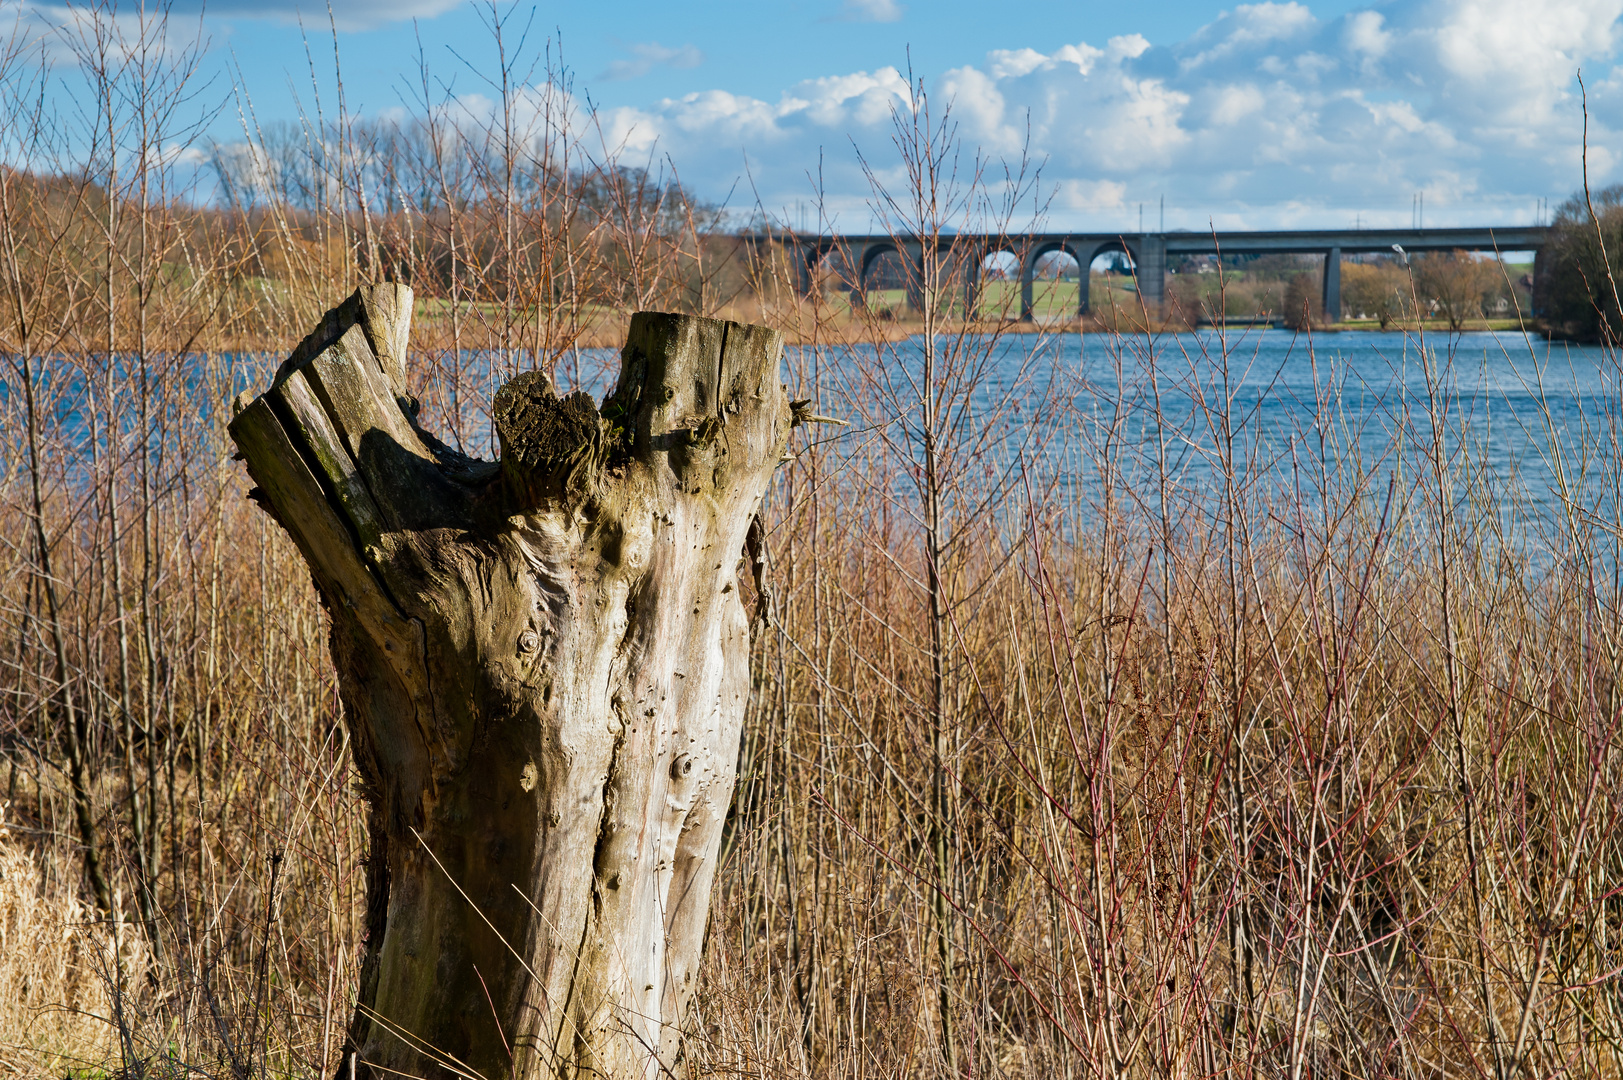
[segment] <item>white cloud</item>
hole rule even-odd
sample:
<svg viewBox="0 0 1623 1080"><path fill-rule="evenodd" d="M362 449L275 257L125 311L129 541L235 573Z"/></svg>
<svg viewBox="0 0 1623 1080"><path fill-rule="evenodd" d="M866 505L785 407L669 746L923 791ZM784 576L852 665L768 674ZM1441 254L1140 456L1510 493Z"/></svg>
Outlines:
<svg viewBox="0 0 1623 1080"><path fill-rule="evenodd" d="M1063 182L1059 187L1057 199L1065 208L1080 210L1118 209L1126 206L1127 185L1118 181L1102 180L1071 179Z"/></svg>
<svg viewBox="0 0 1623 1080"><path fill-rule="evenodd" d="M1522 0L1435 0L1406 19L1411 36L1395 53L1436 65L1440 75L1434 89L1453 98L1456 110L1506 137L1522 140L1527 130L1557 121L1557 114L1570 103L1573 74L1590 59L1611 56L1619 45L1618 17L1623 13L1623 0L1563 0L1559 3L1528 4Z"/></svg>
<svg viewBox="0 0 1623 1080"><path fill-rule="evenodd" d="M1094 65L1105 52L1083 43L1062 46L1053 56L1053 61L1074 64L1083 76L1089 73Z"/></svg>
<svg viewBox="0 0 1623 1080"><path fill-rule="evenodd" d="M1354 13L1347 18L1345 40L1351 49L1372 59L1378 59L1386 54L1390 46L1392 35L1383 28L1385 19L1381 13L1369 10Z"/></svg>
<svg viewBox="0 0 1623 1080"><path fill-rule="evenodd" d="M1221 62L1242 54L1254 53L1257 49L1305 36L1315 27L1316 21L1307 7L1295 2L1280 4L1268 2L1254 5L1240 5L1232 13L1225 12L1191 39L1182 63L1186 70Z"/></svg>
<svg viewBox="0 0 1623 1080"><path fill-rule="evenodd" d="M1140 34L1134 34L1119 36L1109 39L1106 52L1114 59L1133 59L1138 57L1150 48L1150 42Z"/></svg>
<svg viewBox="0 0 1623 1080"><path fill-rule="evenodd" d="M659 67L688 69L700 66L704 59L702 52L690 43L677 47L668 47L655 42L633 44L629 47L630 57L612 62L601 76L607 80L620 81L638 78Z"/></svg>
<svg viewBox="0 0 1623 1080"><path fill-rule="evenodd" d="M850 21L875 22L895 22L901 19L905 9L894 0L844 0L840 15L842 19Z"/></svg>
<svg viewBox="0 0 1623 1080"><path fill-rule="evenodd" d="M1086 137L1078 146L1090 145L1117 171L1134 171L1168 164L1174 150L1189 141L1191 135L1180 122L1182 112L1191 100L1189 95L1171 88L1159 79L1135 79L1123 76L1096 99L1102 106L1090 120L1084 117L1082 131ZM1064 132L1063 119L1054 128Z"/></svg>
<svg viewBox="0 0 1623 1080"><path fill-rule="evenodd" d="M836 130L849 127L868 128L889 122L894 107L905 104L909 97L908 83L894 67L888 67L872 73L860 72L805 81L790 89L778 107L780 115L787 119L803 116L816 126Z"/></svg>
<svg viewBox="0 0 1623 1080"><path fill-rule="evenodd" d="M206 47L208 33L196 13L170 15L159 9L133 10L126 4L108 16L91 7L65 3L37 3L30 0L0 0L0 36L10 37L14 32L22 52L40 52L54 63L74 64L105 46L111 56L130 55L152 48L172 58L186 51ZM97 27L111 33L98 43Z"/></svg>
<svg viewBox="0 0 1623 1080"><path fill-rule="evenodd" d="M1211 109L1212 121L1220 125L1232 125L1263 110L1267 103L1265 95L1254 85L1245 84L1220 88L1216 93L1216 102Z"/></svg>
<svg viewBox="0 0 1623 1080"><path fill-rule="evenodd" d="M1293 36L1312 26L1315 21L1309 9L1297 2L1278 3L1266 2L1260 4L1239 6L1232 17L1237 25L1231 39L1241 42L1262 42Z"/></svg>
<svg viewBox="0 0 1623 1080"><path fill-rule="evenodd" d="M988 75L994 79L1018 78L1049 65L1049 57L1029 47L1017 50L994 50L988 54ZM1079 71L1086 72L1086 65L1078 64Z"/></svg>

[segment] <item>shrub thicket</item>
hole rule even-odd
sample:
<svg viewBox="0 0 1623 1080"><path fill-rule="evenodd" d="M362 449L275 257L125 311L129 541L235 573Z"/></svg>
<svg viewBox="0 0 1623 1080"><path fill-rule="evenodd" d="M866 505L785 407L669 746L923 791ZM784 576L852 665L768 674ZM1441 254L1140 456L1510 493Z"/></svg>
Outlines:
<svg viewBox="0 0 1623 1080"><path fill-rule="evenodd" d="M1535 282L1535 306L1547 330L1554 336L1589 342L1618 343L1623 332L1617 276L1623 265L1623 185L1613 185L1595 193L1591 201L1582 191L1566 201L1555 211L1549 240L1540 259Z"/></svg>

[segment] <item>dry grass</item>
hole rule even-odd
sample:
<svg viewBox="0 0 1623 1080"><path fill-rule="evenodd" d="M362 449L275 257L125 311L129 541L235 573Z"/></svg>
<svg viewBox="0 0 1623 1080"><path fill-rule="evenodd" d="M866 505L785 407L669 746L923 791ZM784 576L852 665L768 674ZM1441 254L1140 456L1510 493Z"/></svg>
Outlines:
<svg viewBox="0 0 1623 1080"><path fill-rule="evenodd" d="M97 919L95 911L83 902L75 883L50 874L50 865L16 835L0 802L0 1001L5 1003L0 1018L0 1075L31 1076L103 1063L117 1056L116 1026L111 1022L120 981L145 976L148 959L139 931L117 912L110 920Z"/></svg>

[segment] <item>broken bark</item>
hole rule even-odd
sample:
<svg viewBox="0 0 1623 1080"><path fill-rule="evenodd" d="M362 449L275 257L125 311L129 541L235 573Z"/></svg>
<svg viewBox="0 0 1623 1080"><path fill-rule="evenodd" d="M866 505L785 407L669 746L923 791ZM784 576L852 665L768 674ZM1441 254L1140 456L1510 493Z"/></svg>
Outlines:
<svg viewBox="0 0 1623 1080"><path fill-rule="evenodd" d="M503 450L499 464L464 458L418 427L403 373L412 293L388 283L363 289L330 313L281 367L270 389L240 410L230 427L263 501L301 549L332 619L332 646L356 762L371 804L368 935L359 996L340 1075L656 1077L678 1069L682 1019L697 979L718 846L730 798L748 685L749 626L737 582L744 542L793 423L778 375L781 338L765 328L646 312L633 317L617 388L599 410L581 393L558 399L543 374L523 374L500 390L492 408Z"/></svg>

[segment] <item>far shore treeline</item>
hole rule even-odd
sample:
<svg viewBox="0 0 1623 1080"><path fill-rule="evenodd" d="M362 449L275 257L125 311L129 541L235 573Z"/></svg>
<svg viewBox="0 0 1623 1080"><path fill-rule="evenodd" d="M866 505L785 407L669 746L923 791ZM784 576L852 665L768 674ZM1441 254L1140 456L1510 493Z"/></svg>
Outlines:
<svg viewBox="0 0 1623 1080"><path fill-rule="evenodd" d="M1555 337L1616 346L1623 338L1623 319L1620 315L1618 275L1623 264L1623 185L1612 185L1590 195L1585 191L1578 192L1559 207L1554 216L1550 241L1541 261L1534 291L1542 328Z"/></svg>

